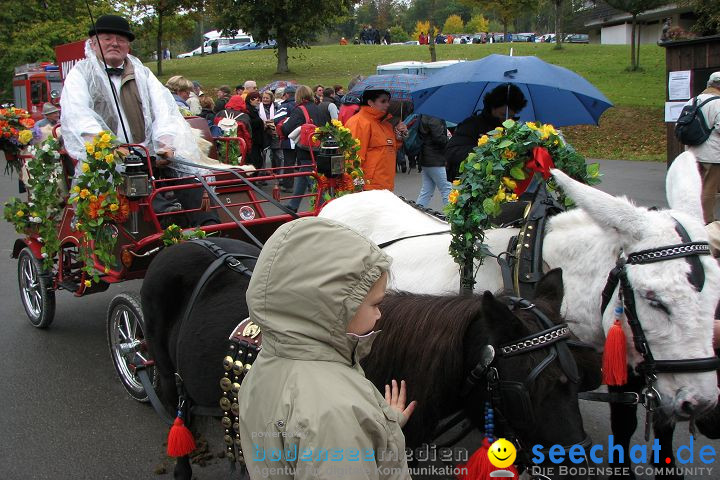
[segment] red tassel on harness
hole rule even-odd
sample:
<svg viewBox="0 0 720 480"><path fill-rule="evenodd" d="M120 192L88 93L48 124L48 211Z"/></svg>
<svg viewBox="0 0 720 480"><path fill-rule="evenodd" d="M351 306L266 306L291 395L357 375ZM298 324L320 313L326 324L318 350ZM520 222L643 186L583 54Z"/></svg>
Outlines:
<svg viewBox="0 0 720 480"><path fill-rule="evenodd" d="M622 315L622 306L615 309L616 320L610 328L607 335L603 356L603 364L602 368L603 374L603 383L607 385L616 386L625 385L627 382L627 364L626 337L619 320Z"/></svg>
<svg viewBox="0 0 720 480"><path fill-rule="evenodd" d="M514 465L504 469L497 468L491 464L488 456L488 452L491 445L488 440L484 438L481 447L472 455L467 463L463 465L458 465L459 473L455 476L459 480L489 480L491 472L498 470L507 470L513 473L515 479L520 477Z"/></svg>
<svg viewBox="0 0 720 480"><path fill-rule="evenodd" d="M173 457L182 457L190 454L196 447L192 432L186 427L182 418L180 415L178 415L169 431L167 443L167 455Z"/></svg>

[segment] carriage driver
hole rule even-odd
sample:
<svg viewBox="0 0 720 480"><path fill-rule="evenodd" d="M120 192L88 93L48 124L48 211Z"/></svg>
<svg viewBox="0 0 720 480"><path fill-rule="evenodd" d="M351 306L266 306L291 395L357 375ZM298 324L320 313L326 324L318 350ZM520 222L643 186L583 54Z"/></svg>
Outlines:
<svg viewBox="0 0 720 480"><path fill-rule="evenodd" d="M110 129L122 143L133 143L145 145L151 154L157 156L157 165L164 168L163 177L175 178L206 171L175 163L175 158L197 163L202 156L190 127L181 115L170 93L140 60L129 54L131 43L135 37L126 18L114 15L102 15L90 30L85 46L85 59L77 63L67 75L61 97L61 120L66 150L80 163L86 157L85 143L90 142L98 132ZM202 188L177 190L175 195L180 205L163 198L152 204L156 211L172 211L181 208L198 208L202 200ZM118 118L118 110L113 99L112 88L117 92L120 115L125 126L125 132ZM101 50L106 62L104 66Z"/></svg>

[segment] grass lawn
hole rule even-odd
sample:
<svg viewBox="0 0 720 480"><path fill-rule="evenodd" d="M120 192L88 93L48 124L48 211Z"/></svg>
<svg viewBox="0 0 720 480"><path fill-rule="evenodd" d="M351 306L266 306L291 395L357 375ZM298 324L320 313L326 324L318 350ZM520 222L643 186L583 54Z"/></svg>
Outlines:
<svg viewBox="0 0 720 480"><path fill-rule="evenodd" d="M554 50L550 44L521 44L468 45L440 45L436 47L438 60L457 59L475 60L492 53L507 54L512 46L514 55L536 55L547 62L563 66L580 74L601 90L616 105L601 116L599 127L580 126L564 128L569 141L583 154L590 157L665 161L665 129L663 121L663 109L665 94L665 49L654 45L642 45L640 53L642 72L630 73L624 70L629 63L629 47L610 45L567 45L560 51ZM318 84L329 86L336 84L346 85L352 76L373 74L377 65L407 60L430 61L427 46L398 46L334 45L291 50L289 62L291 74L275 75L276 59L273 50L248 51L172 60L163 63L162 82L173 75L181 75L200 82L206 91L224 84L233 86L249 79L256 80L259 86L280 79L292 79L312 86ZM147 64L154 70L155 64Z"/></svg>

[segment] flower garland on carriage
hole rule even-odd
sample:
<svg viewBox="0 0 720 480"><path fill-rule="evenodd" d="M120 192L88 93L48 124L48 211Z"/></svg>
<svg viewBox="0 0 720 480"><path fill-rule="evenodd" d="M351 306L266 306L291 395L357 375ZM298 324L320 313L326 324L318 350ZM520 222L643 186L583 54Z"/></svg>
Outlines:
<svg viewBox="0 0 720 480"><path fill-rule="evenodd" d="M535 177L539 177L547 182L548 189L556 194L560 202L566 206L572 206L572 200L566 197L550 175L550 168L560 169L573 178L589 185L600 183L598 163L586 164L585 159L569 145L552 125L538 122L519 122L509 119L496 129L481 137L476 148L461 164L459 178L453 182L453 187L445 210L452 234L450 253L461 268L461 291L472 291L474 284L474 260L482 263L488 251L484 241L486 229L491 228L493 219L500 214L502 204L516 200L528 187Z"/></svg>
<svg viewBox="0 0 720 480"><path fill-rule="evenodd" d="M363 191L365 183L363 171L361 167L361 160L358 154L361 148L359 140L353 137L351 131L338 120L334 119L324 125L315 129L313 139L321 144L333 143L337 145L338 154L342 155L344 160L343 173L337 176L329 177L323 174L318 175L319 181L311 181L311 192L316 193L319 186L323 194L322 201L325 202L352 193ZM311 206L314 206L314 199L311 199Z"/></svg>
<svg viewBox="0 0 720 480"><path fill-rule="evenodd" d="M5 173L14 172L19 173L22 166L17 157L21 150L30 144L33 139L33 133L31 129L34 127L35 123L29 112L23 109L12 107L0 109L0 149L5 153L6 159Z"/></svg>

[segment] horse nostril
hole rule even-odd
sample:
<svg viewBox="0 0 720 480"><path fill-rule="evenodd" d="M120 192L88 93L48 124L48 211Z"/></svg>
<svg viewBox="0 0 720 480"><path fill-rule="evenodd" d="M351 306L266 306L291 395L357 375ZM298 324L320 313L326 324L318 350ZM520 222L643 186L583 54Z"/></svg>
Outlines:
<svg viewBox="0 0 720 480"><path fill-rule="evenodd" d="M689 415L693 413L695 409L695 405L692 402L688 401L683 401L681 405L681 410L685 413Z"/></svg>

